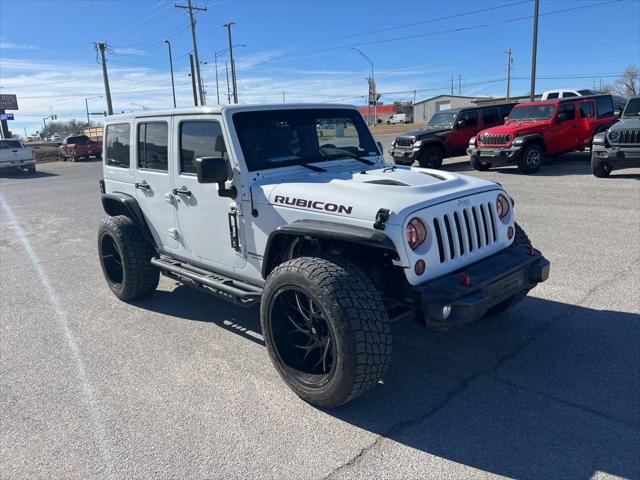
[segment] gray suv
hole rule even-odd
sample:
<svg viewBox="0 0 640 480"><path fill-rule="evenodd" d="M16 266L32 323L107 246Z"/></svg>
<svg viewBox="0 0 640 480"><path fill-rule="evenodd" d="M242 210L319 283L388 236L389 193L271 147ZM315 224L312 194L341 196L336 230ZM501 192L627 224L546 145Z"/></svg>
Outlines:
<svg viewBox="0 0 640 480"><path fill-rule="evenodd" d="M591 163L593 174L597 177L607 177L615 169L640 167L640 96L629 98L622 115L620 121L613 125L605 132L595 135L593 139Z"/></svg>

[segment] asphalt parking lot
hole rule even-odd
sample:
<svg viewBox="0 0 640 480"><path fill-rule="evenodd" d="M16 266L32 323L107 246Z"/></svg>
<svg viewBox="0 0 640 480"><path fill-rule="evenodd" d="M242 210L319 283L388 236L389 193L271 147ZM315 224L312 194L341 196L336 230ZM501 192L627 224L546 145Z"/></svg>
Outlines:
<svg viewBox="0 0 640 480"><path fill-rule="evenodd" d="M40 164L37 175L0 173L1 213L0 264L0 405L0 477L4 479L98 478L333 479L543 478L547 479L640 478L640 169L618 171L606 180L591 176L586 153L576 153L551 161L536 175L524 177L511 168L475 173L462 158L448 160L444 168L499 181L515 199L516 215L537 248L552 262L551 278L509 312L456 331L432 332L413 322L394 324L393 364L383 384L343 408L325 412L303 403L282 382L271 365L261 337L257 308L246 310L163 278L156 294L132 304L120 303L105 285L96 255L96 228L102 214L97 182L101 175L100 162Z"/></svg>

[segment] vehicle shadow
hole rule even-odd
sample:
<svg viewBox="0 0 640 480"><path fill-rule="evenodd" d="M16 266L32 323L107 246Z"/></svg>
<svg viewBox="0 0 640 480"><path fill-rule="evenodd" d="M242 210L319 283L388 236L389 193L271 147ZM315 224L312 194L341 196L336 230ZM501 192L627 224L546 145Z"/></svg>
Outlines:
<svg viewBox="0 0 640 480"><path fill-rule="evenodd" d="M640 442L640 412L637 400L640 396L640 316L632 313L596 310L533 297L529 297L507 312L457 330L433 332L414 322L394 323L393 362L382 384L343 407L324 411L328 415L412 449L478 469L513 478L590 478L597 472L605 472L627 478L640 478L640 460L634 447ZM161 291L135 303L139 307L185 319L212 323L262 346L258 307L245 309L186 286L179 286L172 292Z"/></svg>
<svg viewBox="0 0 640 480"><path fill-rule="evenodd" d="M3 169L0 169L0 178L23 179L31 179L49 177L54 176L58 176L58 173L46 172L37 170L34 174L30 174L24 171L3 171Z"/></svg>

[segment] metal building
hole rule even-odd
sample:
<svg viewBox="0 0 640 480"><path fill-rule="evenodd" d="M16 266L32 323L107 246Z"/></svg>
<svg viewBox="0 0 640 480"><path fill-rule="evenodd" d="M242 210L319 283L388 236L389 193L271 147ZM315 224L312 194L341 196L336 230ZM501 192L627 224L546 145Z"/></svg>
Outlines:
<svg viewBox="0 0 640 480"><path fill-rule="evenodd" d="M474 100L478 99L477 97L453 95L440 95L419 101L414 104L413 118L415 123L422 124L426 123L437 112L454 108L458 108L470 106L474 106Z"/></svg>

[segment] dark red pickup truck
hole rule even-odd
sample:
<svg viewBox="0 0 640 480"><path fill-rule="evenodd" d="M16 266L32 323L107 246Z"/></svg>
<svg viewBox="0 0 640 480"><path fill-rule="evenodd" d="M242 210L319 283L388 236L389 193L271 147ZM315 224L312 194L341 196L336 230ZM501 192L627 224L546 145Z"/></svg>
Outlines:
<svg viewBox="0 0 640 480"><path fill-rule="evenodd" d="M477 170L486 170L493 166L506 165L517 165L521 173L534 173L540 169L544 157L589 148L594 135L604 131L615 122L613 102L611 95L598 95L587 97L570 97L565 99L517 104L512 110L504 125L496 126L482 131L470 140L467 150L473 168Z"/></svg>
<svg viewBox="0 0 640 480"><path fill-rule="evenodd" d="M70 161L74 162L79 159L93 157L100 158L102 153L102 143L100 142L92 141L87 135L73 135L68 137L67 137L59 147L59 154L62 161Z"/></svg>

